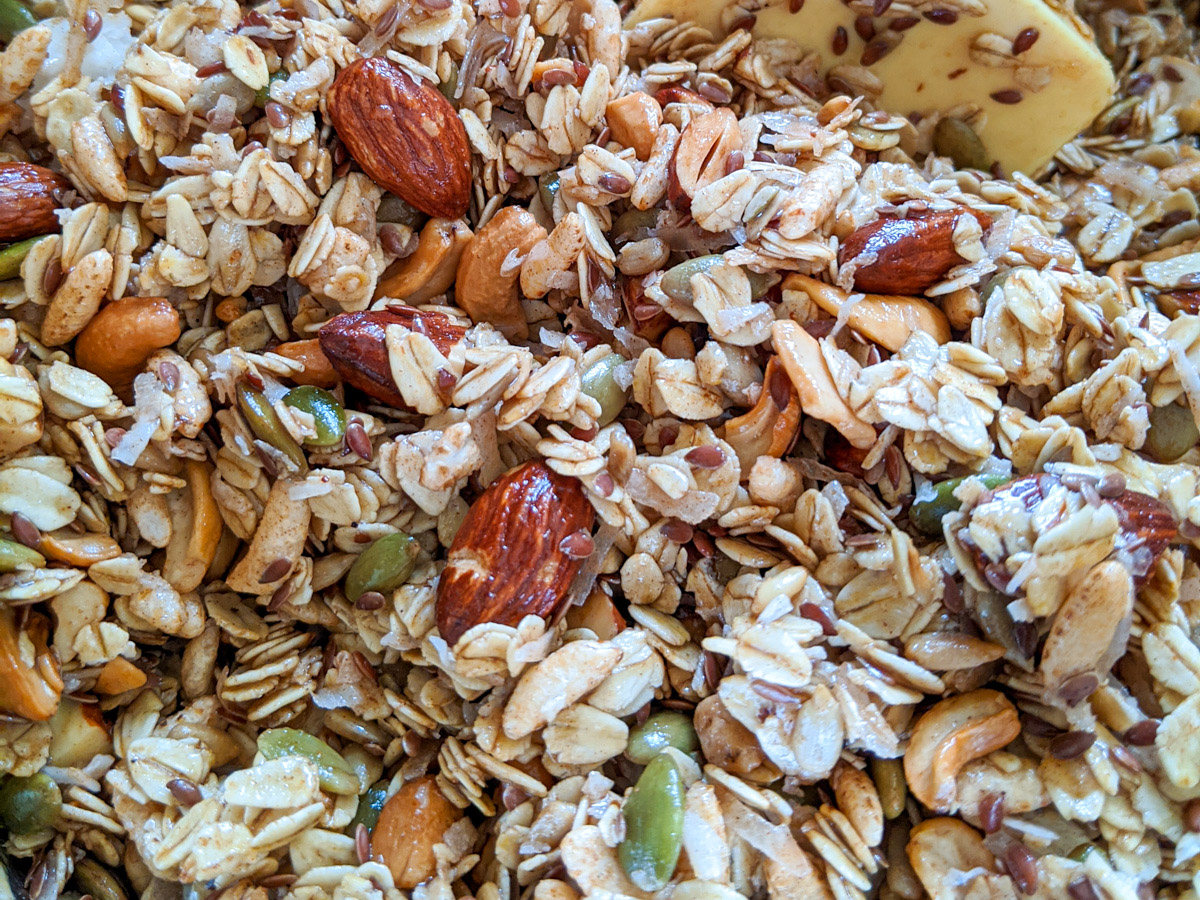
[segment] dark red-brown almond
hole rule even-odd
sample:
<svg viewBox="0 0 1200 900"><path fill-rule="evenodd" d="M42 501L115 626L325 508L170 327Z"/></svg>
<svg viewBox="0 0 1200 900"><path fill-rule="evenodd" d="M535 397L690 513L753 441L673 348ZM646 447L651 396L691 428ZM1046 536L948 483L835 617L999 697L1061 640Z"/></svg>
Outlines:
<svg viewBox="0 0 1200 900"><path fill-rule="evenodd" d="M16 241L61 231L56 212L62 204L55 194L71 190L71 184L66 178L42 166L22 162L0 163L0 242Z"/></svg>
<svg viewBox="0 0 1200 900"><path fill-rule="evenodd" d="M419 311L414 308L396 305L384 310L344 313L329 320L318 332L320 348L339 377L352 386L385 404L406 409L405 403L392 378L385 338L387 325L397 324L426 334L444 355L465 335L465 327L454 324L445 314Z"/></svg>
<svg viewBox="0 0 1200 900"><path fill-rule="evenodd" d="M470 202L471 182L470 148L465 129L455 109L434 85L414 77L389 59L376 57L358 60L339 72L328 94L327 109L338 135L352 157L375 182L432 217L456 218L464 215Z"/></svg>
<svg viewBox="0 0 1200 900"><path fill-rule="evenodd" d="M452 646L472 627L486 622L515 627L527 614L553 620L565 610L569 587L585 560L569 557L559 546L568 535L591 529L595 514L578 480L554 473L543 462L529 462L496 479L472 504L449 549L447 565L439 581L435 614L440 635Z"/></svg>
<svg viewBox="0 0 1200 900"><path fill-rule="evenodd" d="M853 287L858 291L892 295L919 295L943 279L951 269L966 262L956 251L953 236L955 227L962 216L973 216L985 231L991 226L991 218L986 214L964 207L949 210L925 211L903 217L883 216L857 229L842 243L838 253L839 266L855 262Z"/></svg>

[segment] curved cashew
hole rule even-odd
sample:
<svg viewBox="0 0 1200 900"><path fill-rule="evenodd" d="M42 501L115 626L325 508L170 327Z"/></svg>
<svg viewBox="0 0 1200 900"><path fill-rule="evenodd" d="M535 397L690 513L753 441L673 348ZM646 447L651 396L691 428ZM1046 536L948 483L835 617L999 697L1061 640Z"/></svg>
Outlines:
<svg viewBox="0 0 1200 900"><path fill-rule="evenodd" d="M1003 695L994 690L981 689L942 700L929 709L914 726L904 761L905 776L913 795L929 808L939 812L953 812L957 797L956 777L965 764L1005 746L1020 733L1020 725L1016 709Z"/></svg>
<svg viewBox="0 0 1200 900"><path fill-rule="evenodd" d="M516 206L502 208L480 231L464 253L458 269L455 287L455 301L477 322L489 322L510 339L528 338L528 327L520 301L517 286L520 267L515 265L504 266L511 254L521 257L528 255L533 246L547 237L547 232L528 211Z"/></svg>
<svg viewBox="0 0 1200 900"><path fill-rule="evenodd" d="M96 563L119 556L122 551L117 541L110 536L92 533L78 535L70 533L65 534L47 533L42 536L38 548L48 559L76 567L87 567Z"/></svg>
<svg viewBox="0 0 1200 900"><path fill-rule="evenodd" d="M912 333L920 331L931 335L940 345L951 339L950 325L944 312L932 303L919 297L867 294L851 306L845 322L848 326L874 342L893 352L898 351L907 341ZM802 291L827 313L836 316L850 294L840 288L801 274L791 274L782 283L782 289Z"/></svg>
<svg viewBox="0 0 1200 900"><path fill-rule="evenodd" d="M938 900L959 896L953 887L952 874L981 869L990 873L998 872L995 857L986 847L980 834L961 820L949 818L930 818L912 828L906 850L910 863L929 896Z"/></svg>
<svg viewBox="0 0 1200 900"><path fill-rule="evenodd" d="M113 271L113 257L108 250L100 249L86 255L72 268L52 298L42 325L41 341L49 347L63 344L80 334L94 317L111 282Z"/></svg>
<svg viewBox="0 0 1200 900"><path fill-rule="evenodd" d="M76 360L79 366L103 378L119 395L128 400L134 377L140 372L153 351L172 345L182 334L179 313L163 298L141 297L117 300L101 309L79 336L75 346Z"/></svg>
<svg viewBox="0 0 1200 900"><path fill-rule="evenodd" d="M831 375L817 340L794 321L780 320L772 324L772 344L799 396L801 409L813 417L830 423L858 449L870 448L877 439L874 428L857 416L841 397Z"/></svg>
<svg viewBox="0 0 1200 900"><path fill-rule="evenodd" d="M171 523L171 539L167 545L162 571L163 576L180 594L195 590L201 583L216 554L224 526L223 520L211 490L208 468L203 462L188 459L185 463L185 474L188 484L188 489L172 492L167 499Z"/></svg>
<svg viewBox="0 0 1200 900"><path fill-rule="evenodd" d="M454 282L462 254L474 237L467 224L461 219L434 218L429 220L421 231L417 249L413 254L393 264L380 280L374 294L375 301L383 298L401 300L413 305L421 303L447 291Z"/></svg>
<svg viewBox="0 0 1200 900"><path fill-rule="evenodd" d="M290 376L291 380L299 384L316 386L322 388L333 388L341 381L329 360L321 349L319 339L312 339L288 342L276 346L270 351L305 366L303 371Z"/></svg>
<svg viewBox="0 0 1200 900"><path fill-rule="evenodd" d="M1094 566L1069 594L1058 611L1043 649L1040 669L1047 689L1051 692L1071 676L1094 669L1105 661L1119 629L1126 628L1134 599L1134 584L1128 569L1116 561L1110 560Z"/></svg>
<svg viewBox="0 0 1200 900"><path fill-rule="evenodd" d="M790 448L798 433L801 417L799 397L778 356L769 359L764 377L762 390L757 403L751 410L725 424L724 438L734 449L740 460L743 479L748 480L756 459L765 456L780 458Z"/></svg>
<svg viewBox="0 0 1200 900"><path fill-rule="evenodd" d="M231 589L238 592L259 595L270 594L282 583L301 556L308 533L311 512L307 501L291 499L290 492L291 482L286 479L278 479L273 486L248 551L229 574L227 582ZM262 581L269 574L273 574L278 560L288 560L292 565L269 581Z"/></svg>

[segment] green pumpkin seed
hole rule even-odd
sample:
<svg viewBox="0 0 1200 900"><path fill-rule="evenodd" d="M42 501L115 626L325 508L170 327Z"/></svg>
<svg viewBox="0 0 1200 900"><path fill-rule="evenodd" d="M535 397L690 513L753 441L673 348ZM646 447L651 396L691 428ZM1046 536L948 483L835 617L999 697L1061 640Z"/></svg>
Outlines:
<svg viewBox="0 0 1200 900"><path fill-rule="evenodd" d="M359 799L359 804L355 815L345 832L353 837L359 824L363 824L370 831L374 829L383 807L387 799L388 780L383 779L370 786L367 790Z"/></svg>
<svg viewBox="0 0 1200 900"><path fill-rule="evenodd" d="M366 592L375 591L388 596L405 583L415 567L418 547L416 540L402 531L378 539L359 555L347 573L345 584L345 593L350 602L355 602Z"/></svg>
<svg viewBox="0 0 1200 900"><path fill-rule="evenodd" d="M581 376L582 391L600 403L602 411L597 423L602 427L612 422L627 403L627 392L617 384L614 375L616 368L626 360L620 354L610 354L592 365Z"/></svg>
<svg viewBox="0 0 1200 900"><path fill-rule="evenodd" d="M458 78L458 66L452 61L449 74L446 79L440 82L438 88L440 93L453 105L458 108L458 99L454 96L457 88Z"/></svg>
<svg viewBox="0 0 1200 900"><path fill-rule="evenodd" d="M239 408L256 437L279 450L304 473L308 471L307 461L303 450L282 425L270 403L262 393L249 385L243 383L238 385L237 396Z"/></svg>
<svg viewBox="0 0 1200 900"><path fill-rule="evenodd" d="M934 536L942 534L942 519L950 513L958 510L962 504L952 493L966 480L966 476L943 481L933 486L933 496L914 500L909 511L909 519L913 526L923 534ZM1010 476L996 475L984 475L979 478L987 488L995 488L1011 480Z"/></svg>
<svg viewBox="0 0 1200 900"><path fill-rule="evenodd" d="M1152 407L1149 414L1150 425L1143 449L1156 460L1163 463L1172 462L1182 456L1200 442L1200 436L1191 409L1174 403L1163 407Z"/></svg>
<svg viewBox="0 0 1200 900"><path fill-rule="evenodd" d="M286 71L281 70L271 74L269 78L268 84L257 90L255 96L255 106L262 110L270 100L270 88L276 81L286 80L289 76Z"/></svg>
<svg viewBox="0 0 1200 900"><path fill-rule="evenodd" d="M545 208L548 211L552 210L555 198L559 189L560 181L558 173L548 173L539 177L538 182L540 197Z"/></svg>
<svg viewBox="0 0 1200 900"><path fill-rule="evenodd" d="M942 118L936 126L933 137L934 150L940 156L949 157L957 168L988 170L991 165L991 158L978 135L970 125L958 119L952 118Z"/></svg>
<svg viewBox="0 0 1200 900"><path fill-rule="evenodd" d="M85 858L75 865L74 881L87 895L91 895L96 900L126 900L126 894L117 878L104 867L90 858Z"/></svg>
<svg viewBox="0 0 1200 900"><path fill-rule="evenodd" d="M285 396L283 402L290 407L312 415L317 436L306 440L304 445L314 447L330 447L340 445L343 440L346 428L346 418L344 409L333 394L326 390L310 385L303 385L290 390Z"/></svg>
<svg viewBox="0 0 1200 900"><path fill-rule="evenodd" d="M900 759L871 759L872 777L881 802L883 813L888 820L894 820L904 812L907 790L907 786Z"/></svg>
<svg viewBox="0 0 1200 900"><path fill-rule="evenodd" d="M678 301L691 303L694 299L690 280L694 275L708 270L724 262L724 257L720 254L711 254L686 260L674 266L665 273L660 284L661 289L669 296ZM750 283L752 299L757 300L764 296L776 280L776 276L747 272Z"/></svg>
<svg viewBox="0 0 1200 900"><path fill-rule="evenodd" d="M58 818L63 803L59 786L45 774L38 773L27 777L9 777L0 788L0 818L11 833L30 834L51 827Z"/></svg>
<svg viewBox="0 0 1200 900"><path fill-rule="evenodd" d="M258 751L264 758L269 760L290 756L302 756L317 764L322 790L341 795L358 795L360 788L360 783L349 763L336 751L321 739L297 729L282 727L265 731L259 735L257 743Z"/></svg>
<svg viewBox="0 0 1200 900"><path fill-rule="evenodd" d="M398 196L387 193L381 201L377 214L377 222L382 223L393 223L406 226L414 231L418 231L425 220L424 215Z"/></svg>
<svg viewBox="0 0 1200 900"><path fill-rule="evenodd" d="M0 573L13 572L23 565L32 566L36 568L44 567L46 563L44 556L35 550L17 542L4 539L0 539Z"/></svg>
<svg viewBox="0 0 1200 900"><path fill-rule="evenodd" d="M17 0L0 0L0 37L6 44L11 43L15 35L36 24L36 19L27 7Z"/></svg>
<svg viewBox="0 0 1200 900"><path fill-rule="evenodd" d="M699 742L690 717L680 711L666 710L650 716L646 721L630 730L625 756L638 765L647 765L664 749L671 746L687 755L699 749Z"/></svg>
<svg viewBox="0 0 1200 900"><path fill-rule="evenodd" d="M19 277L22 263L35 244L44 238L34 237L7 246L0 250L0 281L12 279Z"/></svg>
<svg viewBox="0 0 1200 900"><path fill-rule="evenodd" d="M618 849L620 863L632 883L642 891L658 891L669 882L676 868L682 847L684 788L680 771L669 753L661 753L648 764L624 804L623 811L627 834Z"/></svg>
<svg viewBox="0 0 1200 900"><path fill-rule="evenodd" d="M639 229L653 229L656 225L659 213L657 209L640 210L635 208L622 213L614 222L612 230L613 242L625 239L631 239L633 234Z"/></svg>

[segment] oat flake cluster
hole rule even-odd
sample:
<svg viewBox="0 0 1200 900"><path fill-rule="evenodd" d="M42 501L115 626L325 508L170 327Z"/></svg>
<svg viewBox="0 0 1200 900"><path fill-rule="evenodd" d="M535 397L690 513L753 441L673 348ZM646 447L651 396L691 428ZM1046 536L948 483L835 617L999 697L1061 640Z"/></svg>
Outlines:
<svg viewBox="0 0 1200 900"><path fill-rule="evenodd" d="M729 9L727 38L665 18L626 29L614 0L196 0L0 0L0 522L0 897L183 900L737 900L1196 899L1200 894L1200 400L1200 81L1194 0L1055 3L1109 55L1122 87L1110 108L1034 178L992 167L975 135L987 111L970 105L911 121L879 108L871 58L843 60L830 71L786 41L751 38L756 0ZM850 2L876 33L979 14L980 2ZM987 59L1015 69L1035 38L1014 22L1014 35L980 35Z"/></svg>

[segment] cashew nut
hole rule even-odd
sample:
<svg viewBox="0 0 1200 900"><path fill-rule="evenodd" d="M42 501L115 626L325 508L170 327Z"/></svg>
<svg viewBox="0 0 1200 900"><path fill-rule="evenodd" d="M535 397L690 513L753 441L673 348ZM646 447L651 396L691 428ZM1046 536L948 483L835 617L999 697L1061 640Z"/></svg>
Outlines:
<svg viewBox="0 0 1200 900"><path fill-rule="evenodd" d="M528 327L520 301L517 285L520 267L513 264L506 265L511 256L525 258L535 245L547 237L547 232L528 211L516 206L502 208L480 231L464 253L458 269L455 290L456 302L477 322L489 322L511 340L528 338Z"/></svg>
<svg viewBox="0 0 1200 900"><path fill-rule="evenodd" d="M611 129L613 139L624 146L633 148L638 159L644 161L648 159L663 118L662 108L654 98L641 91L628 94L607 104L605 114L606 122Z"/></svg>
<svg viewBox="0 0 1200 900"><path fill-rule="evenodd" d="M48 346L56 346L66 343L81 333L96 314L111 282L113 271L113 258L109 250L99 249L85 256L73 267L51 299L41 330L41 341Z"/></svg>
<svg viewBox="0 0 1200 900"><path fill-rule="evenodd" d="M929 709L914 726L904 761L905 776L912 794L926 806L938 812L952 812L956 806L958 773L967 763L1005 746L1020 733L1020 723L1015 708L1003 695L994 690L981 689L942 700Z"/></svg>
<svg viewBox="0 0 1200 900"><path fill-rule="evenodd" d="M122 398L129 399L134 377L141 372L147 360L155 350L172 345L181 334L180 315L164 298L141 297L116 300L100 310L79 336L75 346L76 360L79 366L103 378Z"/></svg>
<svg viewBox="0 0 1200 900"><path fill-rule="evenodd" d="M328 358L322 350L318 339L314 339L287 342L272 348L272 352L303 365L303 371L293 374L289 377L298 384L309 385L324 388L332 388L341 381Z"/></svg>
<svg viewBox="0 0 1200 900"><path fill-rule="evenodd" d="M462 219L433 218L428 221L421 232L417 249L413 254L393 264L380 280L374 294L375 301L383 298L402 300L414 305L424 302L448 290L454 282L463 252L473 239L473 233Z"/></svg>
<svg viewBox="0 0 1200 900"><path fill-rule="evenodd" d="M69 533L47 533L42 536L38 548L48 559L68 565L84 568L107 559L112 559L120 555L122 551L117 541L106 534L89 533L80 535Z"/></svg>
<svg viewBox="0 0 1200 900"><path fill-rule="evenodd" d="M1110 560L1094 566L1064 600L1056 615L1043 649L1040 668L1047 691L1053 691L1071 676L1092 670L1103 663L1119 630L1128 628L1128 618L1133 608L1134 592L1133 581L1128 569L1120 563ZM1109 656L1107 662L1111 664L1113 658Z"/></svg>
<svg viewBox="0 0 1200 900"><path fill-rule="evenodd" d="M958 896L952 875L977 870L993 873L998 872L995 857L986 847L980 834L968 825L956 818L929 818L912 828L906 850L910 864L928 893L935 900L946 900Z"/></svg>
<svg viewBox="0 0 1200 900"><path fill-rule="evenodd" d="M950 325L943 311L927 300L917 297L868 294L852 304L846 318L847 325L867 338L893 352L898 351L915 331L928 333L941 345L951 339ZM782 285L782 290L804 291L824 312L836 316L850 295L842 289L799 273L787 276Z"/></svg>
<svg viewBox="0 0 1200 900"><path fill-rule="evenodd" d="M725 424L724 439L733 447L739 458L744 479L748 479L756 460L764 456L779 458L790 448L798 433L801 417L799 397L778 357L772 357L768 362L760 395L756 404L751 410Z"/></svg>
<svg viewBox="0 0 1200 900"><path fill-rule="evenodd" d="M789 320L779 320L772 324L772 344L799 396L801 410L832 425L857 448L866 449L874 444L876 437L874 428L858 417L842 398L838 391L817 341L796 322Z"/></svg>
<svg viewBox="0 0 1200 900"><path fill-rule="evenodd" d="M219 509L212 494L208 468L202 461L185 460L185 474L188 484L187 489L172 492L167 499L171 523L171 540L167 545L162 571L163 576L178 592L185 593L199 587L216 554L224 526Z"/></svg>
<svg viewBox="0 0 1200 900"><path fill-rule="evenodd" d="M293 500L290 495L291 481L280 478L274 483L248 551L229 574L227 581L230 588L238 592L258 595L271 594L291 572L291 566L270 581L263 581L278 560L287 560L294 566L301 556L307 536L311 512L306 500Z"/></svg>

